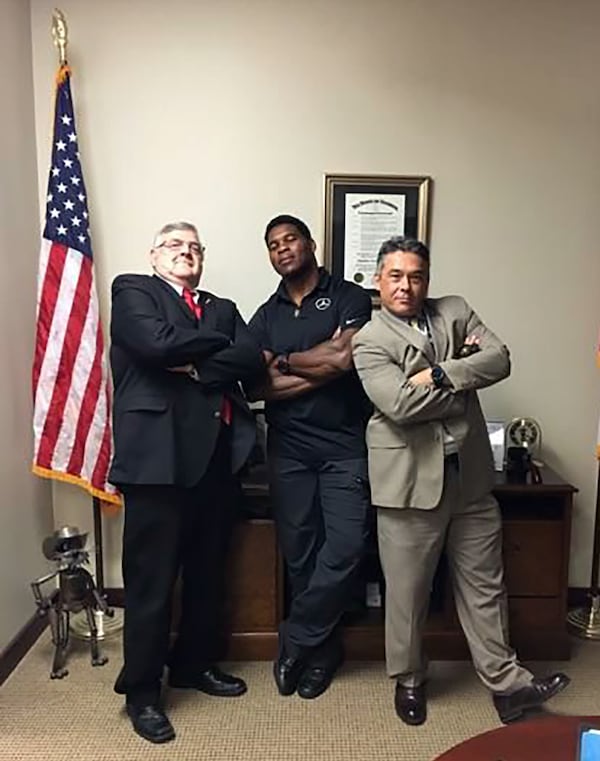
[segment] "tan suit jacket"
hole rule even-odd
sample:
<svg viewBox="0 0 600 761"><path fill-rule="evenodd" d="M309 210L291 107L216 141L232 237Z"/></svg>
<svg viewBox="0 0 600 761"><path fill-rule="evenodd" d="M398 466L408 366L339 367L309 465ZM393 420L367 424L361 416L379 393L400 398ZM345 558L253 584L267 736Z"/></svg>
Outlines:
<svg viewBox="0 0 600 761"><path fill-rule="evenodd" d="M426 300L425 307L431 333L431 340L383 308L353 338L354 363L365 390L374 405L374 411L367 428L370 480L373 505L383 507L432 509L440 502L444 484L444 427L453 437L458 447L463 496L467 502L474 502L489 492L493 484L493 460L486 428L476 391L499 381L511 373L508 349L483 323L461 296ZM414 374L437 363L444 369L451 386L441 389L426 385L412 386L408 379ZM469 335L479 336L481 350L467 358L452 358Z"/></svg>

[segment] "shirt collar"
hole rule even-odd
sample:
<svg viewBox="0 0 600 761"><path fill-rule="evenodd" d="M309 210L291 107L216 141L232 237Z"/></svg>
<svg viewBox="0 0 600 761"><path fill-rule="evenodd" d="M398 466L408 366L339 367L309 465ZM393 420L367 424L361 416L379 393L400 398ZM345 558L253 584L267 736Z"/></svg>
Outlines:
<svg viewBox="0 0 600 761"><path fill-rule="evenodd" d="M421 311L419 313L409 317L399 317L397 318L407 323L412 323L415 319L419 322L425 322L427 319L425 312Z"/></svg>
<svg viewBox="0 0 600 761"><path fill-rule="evenodd" d="M174 289L180 297L183 297L184 287L178 284L172 282L167 279L161 275L155 272L155 276L162 280ZM197 300L199 293L199 289L189 289Z"/></svg>
<svg viewBox="0 0 600 761"><path fill-rule="evenodd" d="M315 288L303 298L306 298L316 291L326 291L329 287L331 276L325 268L321 266L318 268L319 278ZM291 303L291 300L288 293L283 278L279 284L276 291L277 298Z"/></svg>
<svg viewBox="0 0 600 761"><path fill-rule="evenodd" d="M404 323L411 328L415 329L413 322L416 319L421 327L421 324L427 331L429 334L429 318L424 307L418 314L410 317L405 317L397 315L387 309L385 311L394 319ZM420 330L420 332L424 332L424 330Z"/></svg>

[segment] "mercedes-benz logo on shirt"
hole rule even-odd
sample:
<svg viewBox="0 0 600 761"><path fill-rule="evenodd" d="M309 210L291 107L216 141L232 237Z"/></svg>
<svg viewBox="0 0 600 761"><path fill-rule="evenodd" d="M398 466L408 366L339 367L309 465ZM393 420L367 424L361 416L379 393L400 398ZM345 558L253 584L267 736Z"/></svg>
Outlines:
<svg viewBox="0 0 600 761"><path fill-rule="evenodd" d="M316 300L315 305L316 309L323 311L324 310L330 307L332 302L330 298L320 298Z"/></svg>

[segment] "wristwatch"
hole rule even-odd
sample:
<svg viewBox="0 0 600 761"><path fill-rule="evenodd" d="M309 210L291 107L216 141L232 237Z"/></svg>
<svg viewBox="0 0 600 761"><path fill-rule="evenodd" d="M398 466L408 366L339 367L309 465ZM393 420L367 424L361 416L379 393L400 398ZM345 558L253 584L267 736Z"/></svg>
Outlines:
<svg viewBox="0 0 600 761"><path fill-rule="evenodd" d="M433 384L437 389L442 388L446 379L446 374L442 368L438 365L433 365L431 369L431 376Z"/></svg>
<svg viewBox="0 0 600 761"><path fill-rule="evenodd" d="M277 369L281 374L285 375L289 375L291 371L289 363L289 352L280 356L277 361L276 365Z"/></svg>

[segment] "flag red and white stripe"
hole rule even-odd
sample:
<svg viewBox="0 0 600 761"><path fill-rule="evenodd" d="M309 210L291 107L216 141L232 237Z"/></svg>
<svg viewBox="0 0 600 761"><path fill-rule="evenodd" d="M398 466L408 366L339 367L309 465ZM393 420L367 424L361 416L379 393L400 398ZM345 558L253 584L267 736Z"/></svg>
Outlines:
<svg viewBox="0 0 600 761"><path fill-rule="evenodd" d="M108 371L94 275L86 192L81 167L70 86L70 69L64 64L57 74L56 103L51 166L49 176L45 224L42 239L38 275L36 334L33 373L34 412L33 416L34 442L33 472L41 476L74 483L106 502L121 504L116 490L107 480L112 452Z"/></svg>

